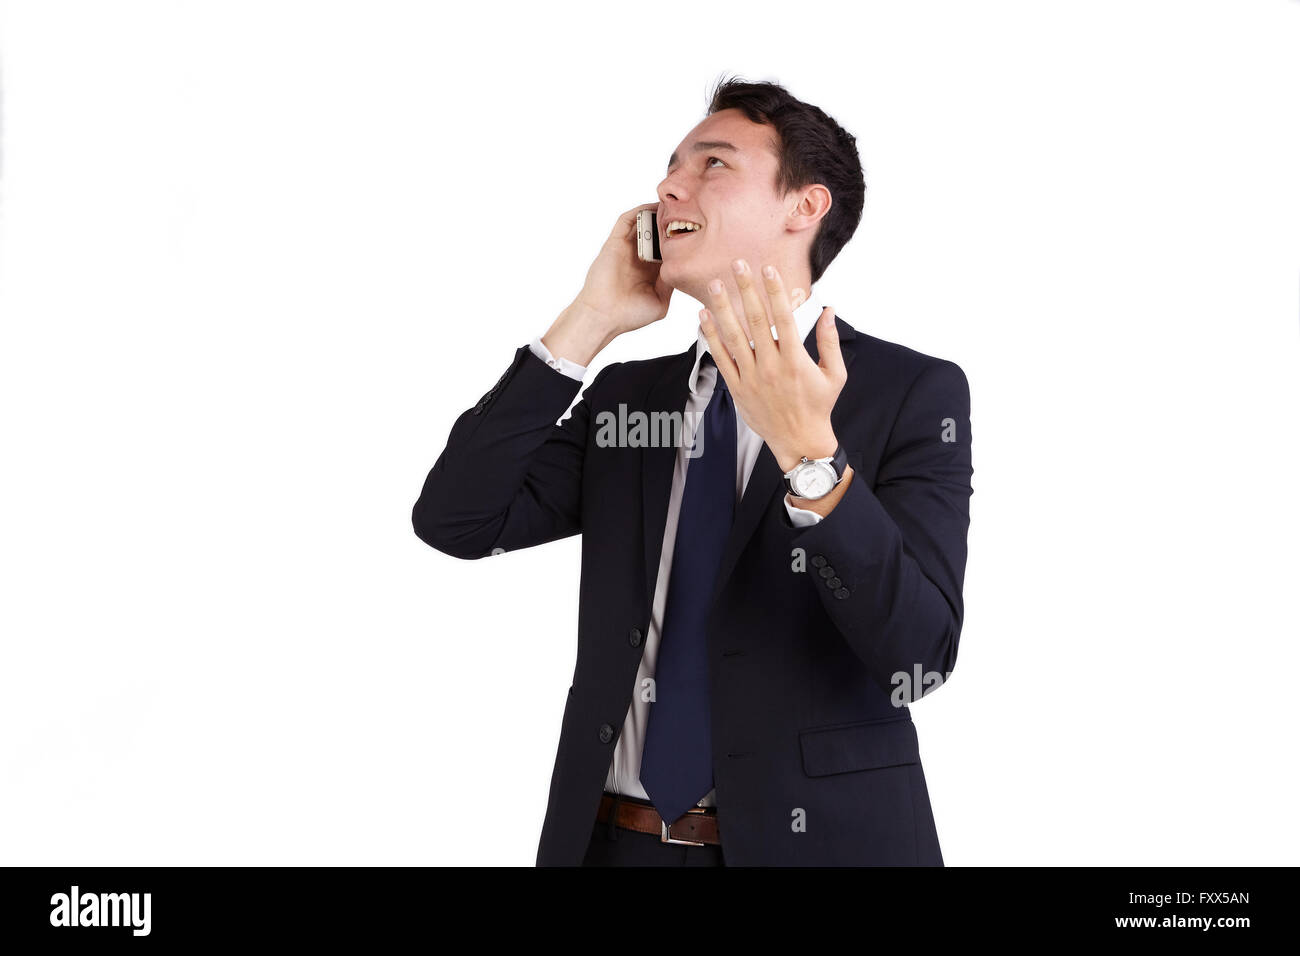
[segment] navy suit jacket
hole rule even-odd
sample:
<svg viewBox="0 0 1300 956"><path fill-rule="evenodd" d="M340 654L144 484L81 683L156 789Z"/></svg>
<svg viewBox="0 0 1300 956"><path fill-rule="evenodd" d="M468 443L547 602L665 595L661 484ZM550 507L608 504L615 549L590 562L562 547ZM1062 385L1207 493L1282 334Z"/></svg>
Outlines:
<svg viewBox="0 0 1300 956"><path fill-rule="evenodd" d="M785 511L782 472L765 443L751 472L725 551L710 611L709 648L714 778L723 856L728 865L943 865L911 714L906 704L953 671L963 619L962 595L972 475L968 384L960 366L856 331L835 317L848 377L830 418L855 474L834 511L810 528L794 528ZM456 421L412 511L414 530L421 540L449 556L476 559L582 533L577 662L566 702L537 865L577 865L583 860L615 744L627 714L649 623L677 449L668 444L610 448L595 439L600 412L682 412L696 345L675 355L610 364L597 375L567 418L556 425L581 386L521 347L498 382ZM815 328L803 344L817 360Z"/></svg>

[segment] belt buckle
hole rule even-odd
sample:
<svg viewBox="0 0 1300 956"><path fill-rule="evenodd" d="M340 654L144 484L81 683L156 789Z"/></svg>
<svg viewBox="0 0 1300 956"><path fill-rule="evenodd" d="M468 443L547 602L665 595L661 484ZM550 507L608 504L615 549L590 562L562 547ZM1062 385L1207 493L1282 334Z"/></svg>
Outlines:
<svg viewBox="0 0 1300 956"><path fill-rule="evenodd" d="M661 843L695 846L701 847L707 845L703 842L679 839L671 837L669 825L666 821L663 821L661 816ZM703 809L692 808L686 813L705 813Z"/></svg>

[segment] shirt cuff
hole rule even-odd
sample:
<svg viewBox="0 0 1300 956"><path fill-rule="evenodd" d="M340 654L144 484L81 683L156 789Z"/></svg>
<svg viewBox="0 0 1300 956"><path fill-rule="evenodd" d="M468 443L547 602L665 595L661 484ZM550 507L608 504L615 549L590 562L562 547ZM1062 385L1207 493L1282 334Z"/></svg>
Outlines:
<svg viewBox="0 0 1300 956"><path fill-rule="evenodd" d="M816 512L807 509L799 508L790 504L788 492L783 498L783 502L792 523L797 527L808 527L814 525L822 520L822 516Z"/></svg>
<svg viewBox="0 0 1300 956"><path fill-rule="evenodd" d="M530 348L533 354L553 368L569 377L581 382L584 378L587 367L563 358L555 358L542 342L542 337L538 336L530 344Z"/></svg>

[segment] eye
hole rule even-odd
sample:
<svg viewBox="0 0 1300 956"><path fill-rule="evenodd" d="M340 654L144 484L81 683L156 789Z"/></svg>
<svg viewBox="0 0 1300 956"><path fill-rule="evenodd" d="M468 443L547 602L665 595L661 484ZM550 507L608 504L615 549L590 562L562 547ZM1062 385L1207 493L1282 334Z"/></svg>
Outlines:
<svg viewBox="0 0 1300 956"><path fill-rule="evenodd" d="M709 157L706 163L706 168L710 168L708 164L714 161L716 161L721 163L724 162L716 157ZM723 163L724 167L727 164Z"/></svg>

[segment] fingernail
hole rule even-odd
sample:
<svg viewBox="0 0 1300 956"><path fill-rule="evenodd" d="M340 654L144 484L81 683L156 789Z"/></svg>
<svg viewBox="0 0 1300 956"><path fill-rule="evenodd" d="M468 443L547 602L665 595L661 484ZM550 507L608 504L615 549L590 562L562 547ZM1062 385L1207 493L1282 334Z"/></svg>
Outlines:
<svg viewBox="0 0 1300 956"><path fill-rule="evenodd" d="M772 266L768 265L763 268L763 273L766 277L770 279L775 278L775 271Z"/></svg>
<svg viewBox="0 0 1300 956"><path fill-rule="evenodd" d="M744 260L738 259L733 261L733 270L738 274L743 273L745 268Z"/></svg>
<svg viewBox="0 0 1300 956"><path fill-rule="evenodd" d="M715 278L709 282L708 287L709 291L714 294L718 294L722 292L723 287L721 281Z"/></svg>

